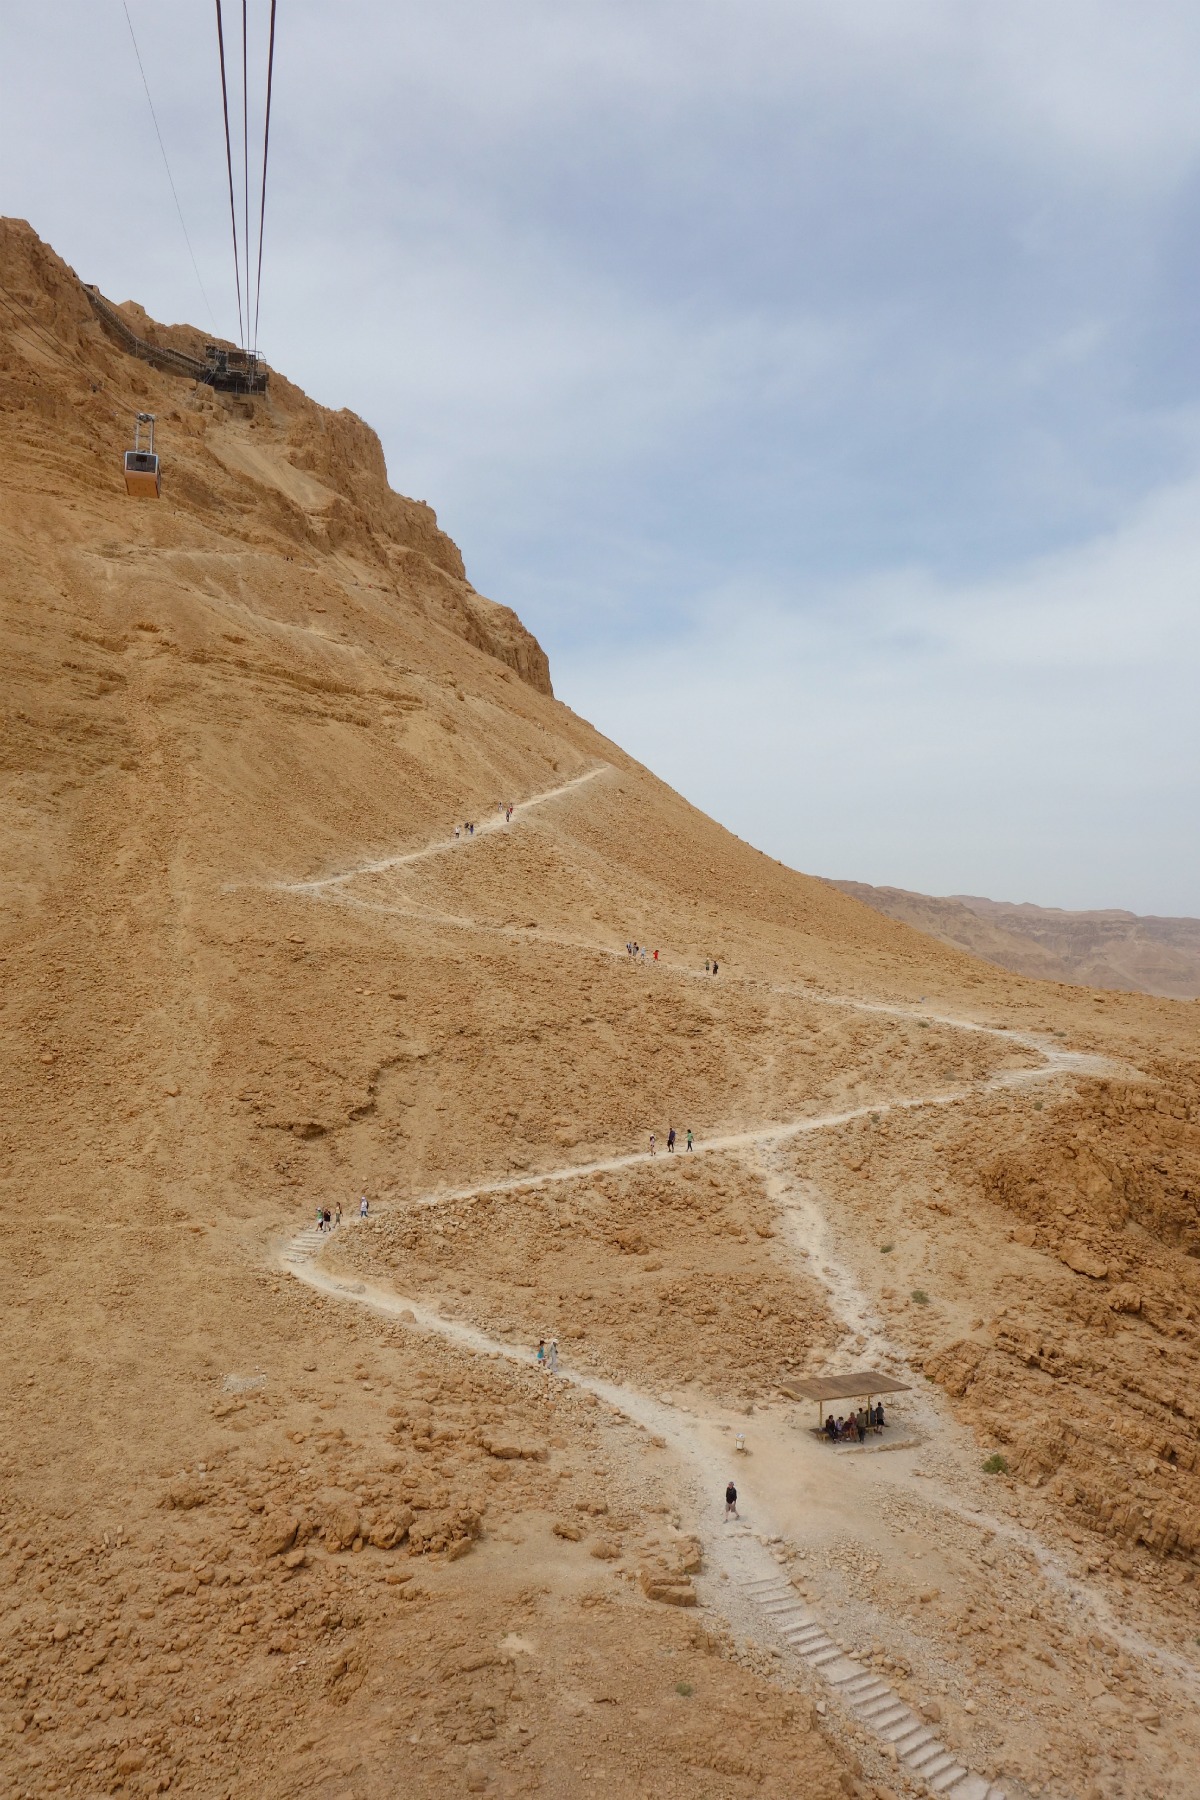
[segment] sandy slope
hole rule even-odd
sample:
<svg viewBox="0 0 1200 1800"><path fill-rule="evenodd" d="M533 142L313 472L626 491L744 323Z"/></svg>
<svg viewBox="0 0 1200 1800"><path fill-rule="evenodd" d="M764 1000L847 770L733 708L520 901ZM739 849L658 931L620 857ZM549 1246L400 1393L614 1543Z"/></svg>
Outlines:
<svg viewBox="0 0 1200 1800"><path fill-rule="evenodd" d="M543 654L512 614L475 595L428 509L390 494L373 435L277 380L266 402L242 409L129 360L106 341L70 273L22 226L0 230L0 279L20 310L0 312L0 563L5 661L2 935L9 1379L3 1390L3 1761L12 1792L370 1796L459 1792L762 1795L932 1792L769 1624L754 1570L790 1566L821 1624L935 1728L955 1768L1019 1796L1194 1794L1198 1121L1194 1008L1011 978L781 866L717 828L553 699ZM910 1447L857 1456L813 1445L779 1375L875 1357L913 1375L896 1420ZM324 1204L352 1209L366 1190L377 1217L336 1237L318 1264L347 1288L304 1288L278 1258ZM127 502L116 458L136 406L160 416L164 500ZM733 1429L747 1432L744 1486L753 1538L718 1549ZM553 1331L573 1380L548 1385L511 1353ZM622 1422L638 1402L667 1409L671 1434ZM670 1124L697 1134L692 1160L661 1150ZM408 1304L365 1308L355 1286Z"/></svg>

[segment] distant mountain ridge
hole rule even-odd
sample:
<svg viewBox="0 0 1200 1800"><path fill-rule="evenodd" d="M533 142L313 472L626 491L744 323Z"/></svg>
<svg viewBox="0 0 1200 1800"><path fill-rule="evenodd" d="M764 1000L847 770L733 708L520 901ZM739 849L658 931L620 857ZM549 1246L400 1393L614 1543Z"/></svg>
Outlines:
<svg viewBox="0 0 1200 1800"><path fill-rule="evenodd" d="M972 895L931 896L893 887L881 887L839 879L830 884L885 915L1015 973L1042 979L1184 999L1200 998L1200 919L1142 916L1119 909L1074 912L1032 904L1003 902Z"/></svg>

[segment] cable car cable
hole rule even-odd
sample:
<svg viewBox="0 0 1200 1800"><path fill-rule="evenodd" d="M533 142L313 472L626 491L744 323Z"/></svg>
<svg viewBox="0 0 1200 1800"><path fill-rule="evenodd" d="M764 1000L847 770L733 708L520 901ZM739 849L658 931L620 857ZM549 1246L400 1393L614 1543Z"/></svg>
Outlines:
<svg viewBox="0 0 1200 1800"><path fill-rule="evenodd" d="M248 0L242 0L242 18L243 86L242 90L243 112L243 250L245 265L246 333L244 347L249 349L250 337L250 250L248 132Z"/></svg>
<svg viewBox="0 0 1200 1800"><path fill-rule="evenodd" d="M239 341L244 349L246 340L243 325L241 282L233 176L228 94L221 0L216 0L216 9L223 106L229 194L238 305Z"/></svg>
<svg viewBox="0 0 1200 1800"><path fill-rule="evenodd" d="M271 0L266 99L259 230L258 235L258 255L253 336L253 345L256 352L258 345L258 328L261 291L267 174L273 79L273 64L275 48L276 8L277 0Z"/></svg>
<svg viewBox="0 0 1200 1800"><path fill-rule="evenodd" d="M206 291L185 221L144 67L126 0L122 0L123 9L164 165L182 230L196 277L213 329L217 329L212 306Z"/></svg>

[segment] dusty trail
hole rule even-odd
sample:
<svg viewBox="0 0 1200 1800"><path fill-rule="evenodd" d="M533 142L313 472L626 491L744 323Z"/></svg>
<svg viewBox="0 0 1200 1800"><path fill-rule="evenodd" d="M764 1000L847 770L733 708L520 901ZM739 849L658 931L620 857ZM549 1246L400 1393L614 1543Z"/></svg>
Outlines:
<svg viewBox="0 0 1200 1800"><path fill-rule="evenodd" d="M703 1596L737 1629L768 1644L779 1633L788 1653L814 1670L837 1700L876 1736L880 1752L938 1793L960 1800L1005 1800L1005 1790L967 1768L879 1676L842 1651L783 1574L767 1543L777 1535L762 1494L753 1495L757 1530L723 1527L713 1518L712 1475L727 1456L733 1423L714 1409L683 1407L587 1373L560 1369L558 1376L593 1394L618 1414L663 1441L676 1461L680 1487L698 1523L708 1570ZM1065 1049L1042 1034L934 1012L923 1006L837 995L793 983L774 984L740 976L725 979L727 985L895 1019L916 1020L1000 1040L1037 1058L1027 1066L935 1092L888 1098L830 1112L761 1124L701 1140L691 1156L745 1155L755 1162L802 1268L821 1283L858 1356L906 1367L867 1298L841 1259L816 1187L787 1169L783 1149L806 1134L835 1130L872 1115L968 1104L992 1093L1112 1071L1108 1059ZM283 1248L282 1264L297 1279L318 1292L453 1341L476 1354L528 1365L529 1351L381 1286L328 1273L315 1260L328 1241L310 1229ZM522 942L552 943L624 962L621 948L552 932L525 930L407 905L361 899L345 890L355 878L398 868L470 846L471 837L446 840L309 881L275 883L281 891L373 912L410 917L430 926L500 935ZM938 1512L1020 1544L1034 1556L1042 1576L1139 1654L1195 1684L1190 1665L1118 1626L1108 1607L1030 1532L964 1503L939 1480L921 1486L926 1501ZM639 1151L433 1192L408 1202L418 1208L564 1184L652 1163L667 1171L690 1154ZM957 1445L962 1434L915 1375L912 1400L922 1427L944 1445ZM524 801L513 815L566 795L608 771L602 766ZM764 1451L790 1452L778 1423L756 1422ZM699 971L660 961L653 974L704 980ZM502 815L477 826L476 838L505 828Z"/></svg>
<svg viewBox="0 0 1200 1800"><path fill-rule="evenodd" d="M757 1533L741 1522L731 1528L714 1524L711 1497L714 1461L722 1452L715 1440L725 1424L714 1415L686 1411L624 1386L562 1367L546 1381L564 1380L596 1396L618 1414L664 1441L677 1461L681 1485L692 1507L710 1576L704 1584L705 1598L736 1629L777 1650L780 1640L797 1665L808 1665L834 1699L875 1736L880 1753L894 1756L933 1793L959 1800L1006 1800L1006 1789L969 1770L887 1683L842 1650L784 1576L767 1546L773 1530L761 1515ZM284 1247L281 1265L304 1285L334 1300L349 1302L457 1343L473 1353L529 1366L529 1350L501 1341L466 1323L445 1318L421 1302L373 1284L340 1278L317 1267L316 1257L329 1241L310 1228Z"/></svg>
<svg viewBox="0 0 1200 1800"><path fill-rule="evenodd" d="M437 840L416 850L365 862L327 876L296 882L277 882L271 885L282 891L306 895L316 895L338 887L359 877L382 873L444 854L463 851L484 837L511 828L503 813L488 815L469 836ZM611 771L611 765L603 764L565 782L533 795L513 805L513 819L577 789Z"/></svg>
<svg viewBox="0 0 1200 1800"><path fill-rule="evenodd" d="M433 1193L415 1200L414 1205L429 1206L564 1183L637 1166L652 1165L670 1170L677 1160L776 1146L807 1134L834 1129L866 1117L922 1108L956 1105L988 1093L1077 1073L1081 1064L1098 1061L1063 1052L1048 1057L1044 1067L1002 1072L983 1081L938 1093L871 1101L850 1109L781 1122L769 1121L741 1132L726 1133L698 1141L694 1152L632 1152L608 1158Z"/></svg>

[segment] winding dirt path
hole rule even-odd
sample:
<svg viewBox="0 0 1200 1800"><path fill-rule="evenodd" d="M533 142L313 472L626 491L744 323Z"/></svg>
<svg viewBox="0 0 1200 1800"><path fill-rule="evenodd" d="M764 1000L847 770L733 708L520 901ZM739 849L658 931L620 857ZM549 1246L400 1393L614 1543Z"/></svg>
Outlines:
<svg viewBox="0 0 1200 1800"><path fill-rule="evenodd" d="M464 851L486 836L511 828L503 813L490 814L468 835L438 840L415 850L357 864L331 875L300 881L273 883L278 890L314 897L360 877L378 874L445 854ZM513 805L512 820L572 792L611 771L611 765L602 764L554 787L541 791Z"/></svg>
<svg viewBox="0 0 1200 1800"><path fill-rule="evenodd" d="M759 1506L759 1530L739 1520L731 1527L714 1523L711 1499L714 1459L728 1451L716 1441L724 1422L706 1414L684 1410L636 1390L562 1367L548 1381L563 1380L596 1396L615 1411L664 1442L676 1461L679 1487L688 1498L703 1547L707 1572L703 1598L734 1627L774 1650L797 1669L805 1664L831 1699L877 1739L878 1748L923 1782L929 1792L956 1800L1006 1800L1005 1788L970 1770L886 1681L843 1650L781 1570L768 1545L775 1534L765 1523L765 1509ZM341 1278L320 1268L318 1258L330 1240L311 1227L289 1242L281 1253L282 1268L314 1291L451 1341L477 1354L528 1366L529 1350L492 1337L475 1327L443 1316L418 1300L371 1283Z"/></svg>
<svg viewBox="0 0 1200 1800"><path fill-rule="evenodd" d="M763 1480L745 1479L757 1525L724 1526L713 1516L713 1470L727 1459L734 1425L715 1408L678 1405L587 1373L561 1368L557 1377L585 1390L666 1445L675 1462L678 1486L697 1522L705 1554L704 1599L734 1627L814 1673L819 1688L873 1734L879 1751L934 1793L956 1800L1005 1800L1005 1789L970 1770L878 1674L842 1650L813 1608L781 1570L773 1547L780 1537L768 1514L766 1464L772 1452L795 1468L796 1449L776 1422L760 1417L754 1427L764 1452ZM832 994L794 983L773 984L738 975L724 982L815 1004L931 1024L999 1040L1029 1053L1030 1065L936 1092L885 1099L837 1111L763 1123L698 1141L693 1156L736 1155L756 1163L801 1268L820 1281L839 1320L868 1357L907 1367L850 1270L841 1261L817 1191L787 1168L782 1152L795 1139L880 1114L967 1104L998 1091L1113 1071L1113 1063L1100 1056L1072 1052L1043 1034L938 1013L918 1005ZM382 1286L338 1276L319 1266L328 1239L309 1228L282 1248L281 1264L293 1277L334 1302L354 1305L458 1344L475 1354L528 1365L529 1351ZM541 930L534 932L403 904L366 900L345 891L356 877L374 875L462 849L507 826L502 814L478 824L474 837L451 838L310 880L273 884L299 897L417 919L431 926L554 943L625 961L622 948ZM1159 1647L1121 1633L1102 1597L1080 1581L1032 1533L963 1503L943 1482L930 1480L921 1489L934 1511L992 1531L1031 1552L1044 1579L1162 1668L1180 1663ZM433 1192L408 1202L420 1208L567 1183L652 1163L668 1168L689 1154L640 1151ZM917 1376L912 1397L923 1428L946 1444L963 1434ZM515 816L566 796L611 770L605 764L518 803ZM660 962L654 974L703 980L698 970ZM1175 1665L1176 1676L1194 1673Z"/></svg>

